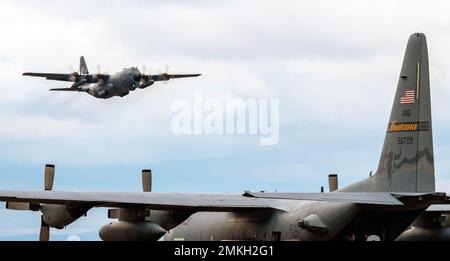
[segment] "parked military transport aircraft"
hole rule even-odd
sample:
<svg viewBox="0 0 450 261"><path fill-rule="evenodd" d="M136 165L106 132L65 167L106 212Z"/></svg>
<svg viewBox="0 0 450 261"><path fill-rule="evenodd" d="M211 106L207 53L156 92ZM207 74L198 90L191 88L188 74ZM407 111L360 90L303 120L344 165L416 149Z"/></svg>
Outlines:
<svg viewBox="0 0 450 261"><path fill-rule="evenodd" d="M42 73L33 73L27 72L22 75L37 77L43 77L49 80L73 82L73 85L69 88L63 88L51 89L51 91L60 91L85 92L97 98L106 99L116 96L125 97L132 91L136 90L137 88L144 89L159 81L168 81L171 79L197 77L201 74L168 74L168 68L166 68L166 72L156 75L147 75L135 67L125 69L120 72L111 75L98 73L96 74L89 74L89 73L84 57L80 57L80 67L79 72L75 72L68 74Z"/></svg>
<svg viewBox="0 0 450 261"><path fill-rule="evenodd" d="M435 181L428 57L426 40L423 34L418 33L411 36L408 43L377 172L366 179L339 190L337 176L330 176L330 193L258 193L246 192L242 195L210 194L151 193L151 171L142 172L144 193L116 193L62 192L52 191L55 167L51 165L45 167L45 191L0 191L0 200L7 202L7 208L15 210L33 210L42 212L41 240L49 240L49 228L64 228L87 213L93 207L113 208L108 211L108 217L119 220L101 228L100 237L104 240L157 240L164 236L165 240L347 240L428 240L450 239L450 233L446 226L445 215L449 213L449 199L446 194L435 192Z"/></svg>

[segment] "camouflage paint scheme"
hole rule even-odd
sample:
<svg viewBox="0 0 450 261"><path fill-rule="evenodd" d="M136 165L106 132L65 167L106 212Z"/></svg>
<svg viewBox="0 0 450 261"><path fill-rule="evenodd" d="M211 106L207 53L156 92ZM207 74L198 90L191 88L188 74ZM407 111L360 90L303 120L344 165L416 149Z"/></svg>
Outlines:
<svg viewBox="0 0 450 261"><path fill-rule="evenodd" d="M159 81L168 81L171 79L197 77L201 74L170 74L166 72L156 75L147 75L143 73L136 67L126 68L119 72L111 75L98 73L96 74L90 74L86 64L85 57L80 57L80 67L79 72L74 72L70 74L38 73L33 73L27 72L23 74L24 76L43 77L49 80L74 82L70 88L61 88L51 89L51 91L85 92L97 98L104 99L112 98L116 96L121 97L127 96L131 91L135 91L137 89L144 89Z"/></svg>

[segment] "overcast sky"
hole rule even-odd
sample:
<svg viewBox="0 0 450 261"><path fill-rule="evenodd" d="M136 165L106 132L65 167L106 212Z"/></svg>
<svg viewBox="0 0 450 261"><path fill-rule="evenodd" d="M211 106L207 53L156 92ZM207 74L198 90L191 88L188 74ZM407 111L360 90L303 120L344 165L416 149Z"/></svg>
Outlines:
<svg viewBox="0 0 450 261"><path fill-rule="evenodd" d="M152 168L154 172L154 190L168 192L227 192L240 193L245 190L318 191L327 181L328 173L339 173L342 186L367 177L377 166L387 122L408 37L415 32L424 32L428 38L432 91L437 186L440 191L450 191L450 138L447 134L450 130L450 73L450 25L448 1L242 1L151 1L53 1L0 1L0 189L42 189L43 167L46 162L57 164L56 190L140 191L140 169ZM256 136L175 136L170 129L173 101L182 98L192 100L195 91L201 91L205 98L271 98L280 100L280 141L277 146L261 147ZM98 64L103 72L115 72L130 66L146 66L149 73L156 73L169 64L173 73L203 73L201 78L174 81L136 92L122 99L99 100L85 94L71 93L49 93L48 88L69 87L69 84L22 77L24 71L68 72L77 67L80 55L85 55L90 71L95 72ZM39 215L35 213L18 213L0 210L0 239L34 239L39 230ZM65 235L81 234L83 239L96 239L99 226L108 223L104 210L96 210L66 230L58 232L62 241Z"/></svg>

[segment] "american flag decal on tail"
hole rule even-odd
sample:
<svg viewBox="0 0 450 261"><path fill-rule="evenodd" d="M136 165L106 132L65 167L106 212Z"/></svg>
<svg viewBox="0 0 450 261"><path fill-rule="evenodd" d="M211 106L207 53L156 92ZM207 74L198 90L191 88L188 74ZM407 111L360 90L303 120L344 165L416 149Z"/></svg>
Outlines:
<svg viewBox="0 0 450 261"><path fill-rule="evenodd" d="M415 102L415 90L405 90L402 97L400 99L400 104L414 104Z"/></svg>

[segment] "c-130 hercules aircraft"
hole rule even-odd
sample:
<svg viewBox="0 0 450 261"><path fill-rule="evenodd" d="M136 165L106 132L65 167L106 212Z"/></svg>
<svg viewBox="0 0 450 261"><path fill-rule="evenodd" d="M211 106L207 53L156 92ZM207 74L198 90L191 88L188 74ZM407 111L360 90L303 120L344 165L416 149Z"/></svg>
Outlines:
<svg viewBox="0 0 450 261"><path fill-rule="evenodd" d="M85 92L97 98L106 99L116 96L122 97L126 96L132 91L138 89L144 89L159 81L168 81L172 79L197 77L202 74L168 74L168 66L165 73L161 73L157 75L148 75L134 67L124 69L120 72L111 75L99 73L95 74L90 74L83 56L80 59L80 67L79 72L75 72L68 74L42 73L33 73L27 72L22 75L27 76L42 77L48 80L74 82L70 88L62 88L50 89L50 91L60 91L81 92Z"/></svg>
<svg viewBox="0 0 450 261"><path fill-rule="evenodd" d="M337 176L330 176L330 193L259 193L246 192L242 195L220 194L201 194L157 193L151 192L151 172L147 170L142 174L144 192L138 193L59 192L52 191L55 167L51 164L45 167L45 191L0 191L0 200L7 202L7 208L15 210L33 210L42 212L41 240L49 240L49 228L64 228L87 213L92 207L109 207L108 217L119 221L101 227L100 236L103 240L158 240L163 237L167 240L259 240L263 241L296 240L300 241L323 240L365 240L369 239L390 240L449 240L450 236L446 216L450 212L447 194L435 192L434 154L433 149L428 57L425 35L418 33L411 36L408 43L378 168L375 174L366 179L342 189L338 189Z"/></svg>

